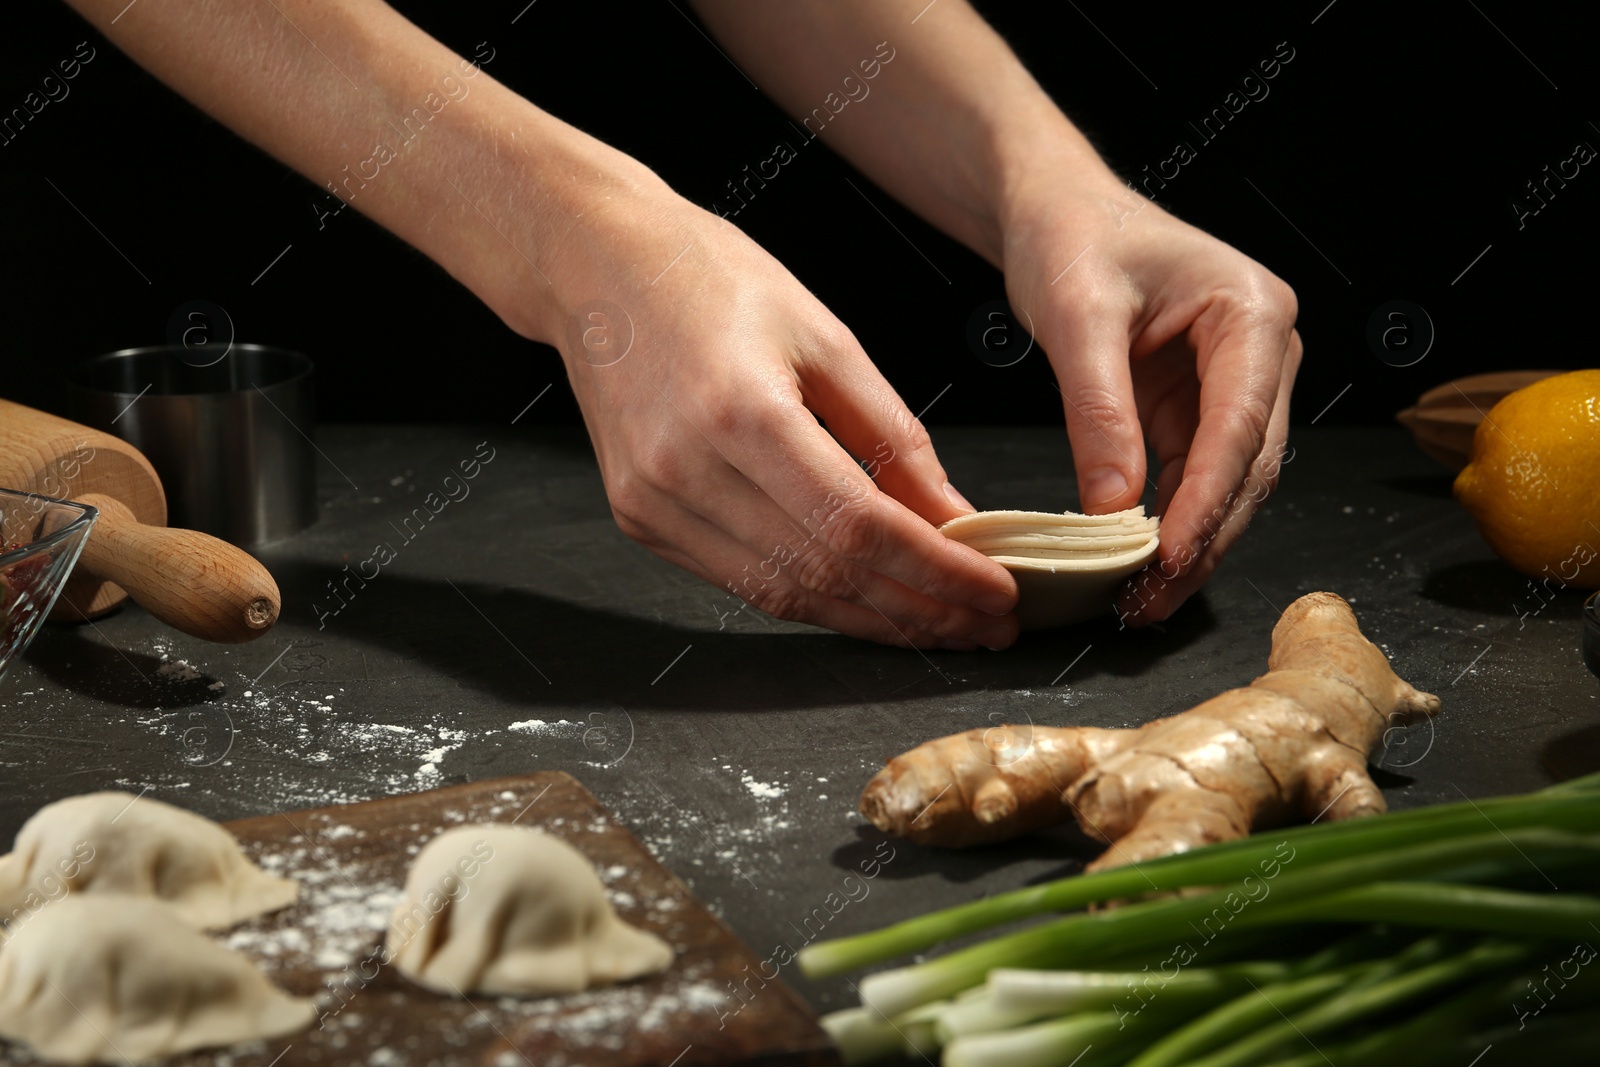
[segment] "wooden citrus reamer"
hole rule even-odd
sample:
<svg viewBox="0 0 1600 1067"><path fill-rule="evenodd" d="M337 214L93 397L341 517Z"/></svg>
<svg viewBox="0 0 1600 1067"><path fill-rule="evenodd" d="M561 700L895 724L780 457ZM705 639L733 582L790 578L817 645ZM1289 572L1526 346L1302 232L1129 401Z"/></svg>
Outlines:
<svg viewBox="0 0 1600 1067"><path fill-rule="evenodd" d="M208 534L166 527L166 496L154 468L138 450L124 440L0 398L0 487L23 490L94 506L100 513L73 573L56 604L52 619L79 620L104 614L130 595L153 615L177 630L212 641L241 643L263 635L276 622L281 604L278 586L263 565L241 549Z"/></svg>

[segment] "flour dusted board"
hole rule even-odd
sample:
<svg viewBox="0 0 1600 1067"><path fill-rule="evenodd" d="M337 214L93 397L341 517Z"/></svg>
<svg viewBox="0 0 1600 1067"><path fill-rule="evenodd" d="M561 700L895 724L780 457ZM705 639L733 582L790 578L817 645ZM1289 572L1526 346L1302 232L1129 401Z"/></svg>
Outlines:
<svg viewBox="0 0 1600 1067"><path fill-rule="evenodd" d="M247 923L223 939L250 956L287 992L321 998L322 1026L258 1049L174 1060L186 1067L285 1067L302 1064L378 1067L693 1067L699 1065L834 1067L838 1059L803 1001L779 981L760 985L758 959L576 781L560 772L543 772L362 803L248 819L227 824L250 857L270 871L302 882L301 902L293 909ZM377 962L388 912L399 899L408 865L419 848L440 831L467 822L514 822L560 835L594 862L620 917L667 940L679 954L669 972L651 979L563 998L449 1000L417 988ZM741 1008L729 989L747 981L754 994Z"/></svg>

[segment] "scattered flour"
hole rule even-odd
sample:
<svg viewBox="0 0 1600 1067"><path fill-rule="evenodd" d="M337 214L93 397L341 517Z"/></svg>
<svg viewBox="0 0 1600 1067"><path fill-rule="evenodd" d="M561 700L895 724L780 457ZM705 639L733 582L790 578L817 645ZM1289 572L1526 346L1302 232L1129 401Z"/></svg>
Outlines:
<svg viewBox="0 0 1600 1067"><path fill-rule="evenodd" d="M530 719L509 724L507 729L514 732L540 736L573 736L582 731L584 724L563 719L553 722L537 719Z"/></svg>
<svg viewBox="0 0 1600 1067"><path fill-rule="evenodd" d="M798 841L786 787L778 782L762 782L745 770L737 778L754 799L753 809L731 819L699 810L690 796L676 802L656 790L651 801L646 795L610 797L619 818L635 832L655 856L674 870L692 888L696 887L695 869L717 868L754 890L765 886L761 872L778 869L794 861L795 851L811 847ZM705 899L707 908L720 916L720 900ZM660 903L648 905L665 910L670 905ZM723 764L722 769L732 771L732 765Z"/></svg>
<svg viewBox="0 0 1600 1067"><path fill-rule="evenodd" d="M783 796L785 792L784 788L777 783L765 783L757 780L747 771L742 774L741 781L754 796L762 798L777 798Z"/></svg>
<svg viewBox="0 0 1600 1067"><path fill-rule="evenodd" d="M287 873L301 884L301 903L291 924L283 925L283 918L269 916L236 929L223 942L228 948L247 953L261 960L266 971L304 969L308 963L317 969L337 972L354 964L371 952L386 930L390 913L403 896L399 886L365 884L359 870L349 871L333 866L331 857L322 849L298 847L282 853L257 856L257 862L266 869ZM348 827L329 827L324 833L340 837L336 830L355 832Z"/></svg>
<svg viewBox="0 0 1600 1067"><path fill-rule="evenodd" d="M661 990L639 985L616 986L562 997L535 1000L499 999L496 1005L508 1014L532 1021L549 1038L540 1067L574 1067L593 1058L592 1049L619 1050L626 1048L630 1031L649 1032L681 1027L685 1032L714 1029L733 998L702 976ZM524 1067L526 1062L519 1054L497 1061Z"/></svg>
<svg viewBox="0 0 1600 1067"><path fill-rule="evenodd" d="M432 749L422 755L423 761L417 773L417 777L421 783L436 784L442 777L438 770L438 763L442 762L447 754L460 746L456 745L447 745Z"/></svg>
<svg viewBox="0 0 1600 1067"><path fill-rule="evenodd" d="M156 674L163 678L174 681L192 681L201 679L201 673L184 659L170 662L163 662L156 670Z"/></svg>

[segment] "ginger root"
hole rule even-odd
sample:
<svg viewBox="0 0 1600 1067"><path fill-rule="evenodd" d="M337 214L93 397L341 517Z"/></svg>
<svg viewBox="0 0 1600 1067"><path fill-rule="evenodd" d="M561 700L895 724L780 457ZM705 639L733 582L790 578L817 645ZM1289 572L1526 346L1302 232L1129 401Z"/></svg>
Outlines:
<svg viewBox="0 0 1600 1067"><path fill-rule="evenodd" d="M1131 729L1002 726L938 738L890 760L863 790L859 810L878 828L922 844L961 847L1003 840L1075 817L1084 832L1110 846L1090 870L1121 866L1247 835L1251 830L1284 824L1295 817L1339 819L1382 813L1387 805L1366 771L1367 759L1390 728L1422 721L1440 711L1440 698L1416 690L1394 673L1383 653L1362 635L1350 606L1336 594L1317 591L1291 603L1273 630L1268 673L1184 712Z"/></svg>

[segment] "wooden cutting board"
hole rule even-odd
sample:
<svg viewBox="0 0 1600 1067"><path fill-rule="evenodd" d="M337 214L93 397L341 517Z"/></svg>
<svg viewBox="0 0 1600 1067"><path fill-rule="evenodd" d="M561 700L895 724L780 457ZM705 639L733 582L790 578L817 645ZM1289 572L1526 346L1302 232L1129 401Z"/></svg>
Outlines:
<svg viewBox="0 0 1600 1067"><path fill-rule="evenodd" d="M246 1051L189 1056L173 1062L200 1067L290 1067L297 1064L360 1065L367 1067L693 1067L697 1065L836 1067L838 1056L807 1005L780 980L763 980L759 959L581 785L564 772L540 772L362 803L246 819L226 824L253 861L303 884L298 906L239 927L221 939L254 959L279 986L296 995L319 997L322 1019L308 1031ZM667 974L611 988L560 998L452 1000L412 985L377 960L388 912L398 900L411 859L423 844L443 830L469 822L509 822L541 828L568 841L594 862L621 918L664 938L679 954Z"/></svg>

